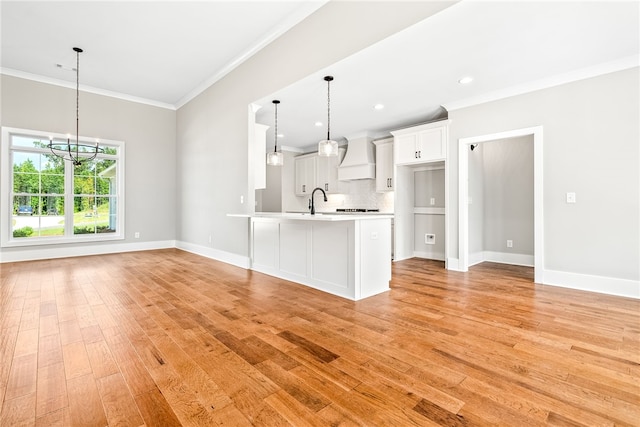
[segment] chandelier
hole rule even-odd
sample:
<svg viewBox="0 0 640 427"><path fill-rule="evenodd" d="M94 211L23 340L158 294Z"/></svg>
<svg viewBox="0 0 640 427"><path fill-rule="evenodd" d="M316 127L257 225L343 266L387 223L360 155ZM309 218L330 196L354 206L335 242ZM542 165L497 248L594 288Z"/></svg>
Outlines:
<svg viewBox="0 0 640 427"><path fill-rule="evenodd" d="M98 154L104 152L104 148L100 147L98 143L92 144L81 142L79 138L79 54L83 52L82 48L74 47L73 49L76 53L76 138L75 142L71 142L70 137L68 137L66 143L62 142L56 142L51 138L47 146L54 155L66 161L72 162L76 166L80 166L82 162L94 160Z"/></svg>

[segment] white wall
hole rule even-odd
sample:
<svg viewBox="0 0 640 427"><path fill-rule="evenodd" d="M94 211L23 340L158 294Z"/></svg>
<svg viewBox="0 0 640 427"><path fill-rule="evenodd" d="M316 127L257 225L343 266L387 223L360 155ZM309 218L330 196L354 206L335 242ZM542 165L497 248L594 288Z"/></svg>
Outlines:
<svg viewBox="0 0 640 427"><path fill-rule="evenodd" d="M247 137L247 105L318 70L328 66L412 24L420 21L451 4L438 2L330 2L275 41L200 95L177 111L178 177L178 239L181 247L241 265L248 260L248 225L246 219L226 217L228 213L249 213L252 209L251 203L240 203L241 199L253 201L254 193L248 182ZM208 243L209 234L212 242Z"/></svg>
<svg viewBox="0 0 640 427"><path fill-rule="evenodd" d="M638 289L640 249L640 183L639 174L640 106L639 68L622 71L449 112L451 121L449 155L451 194L451 245L448 256L458 258L457 190L458 186L457 153L459 138L490 134L542 125L544 137L544 232L545 277L556 283L562 280L571 281L580 277L598 282L598 290L605 291L618 285L630 289L635 296L640 296ZM577 192L577 204L566 204L566 192Z"/></svg>
<svg viewBox="0 0 640 427"><path fill-rule="evenodd" d="M2 248L2 261L8 261L55 257L172 246L176 236L176 218L175 111L80 91L80 136L125 141L125 240L114 242L102 242L86 245L80 244L46 245L36 248L32 247ZM1 75L1 125L11 127L50 132L75 134L75 89L71 89L9 76ZM133 239L136 231L140 233L140 239Z"/></svg>

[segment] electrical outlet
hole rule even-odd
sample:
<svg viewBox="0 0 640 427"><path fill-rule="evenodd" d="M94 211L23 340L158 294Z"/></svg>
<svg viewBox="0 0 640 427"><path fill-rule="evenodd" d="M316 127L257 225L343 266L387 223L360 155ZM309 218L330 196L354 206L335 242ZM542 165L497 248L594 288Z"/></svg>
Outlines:
<svg viewBox="0 0 640 427"><path fill-rule="evenodd" d="M566 203L576 203L576 193L574 192L570 192L566 193Z"/></svg>
<svg viewBox="0 0 640 427"><path fill-rule="evenodd" d="M212 242L212 237L211 233L208 237L208 243L211 244Z"/></svg>
<svg viewBox="0 0 640 427"><path fill-rule="evenodd" d="M435 245L435 234L427 234L429 233L425 234L425 244Z"/></svg>
<svg viewBox="0 0 640 427"><path fill-rule="evenodd" d="M431 197L433 198L430 198L430 205L433 206L435 205L435 198Z"/></svg>
<svg viewBox="0 0 640 427"><path fill-rule="evenodd" d="M140 232L135 232L134 234L134 238L138 239L139 237L140 239Z"/></svg>
<svg viewBox="0 0 640 427"><path fill-rule="evenodd" d="M243 204L244 202L244 197L242 194L240 197L240 203Z"/></svg>
<svg viewBox="0 0 640 427"><path fill-rule="evenodd" d="M377 240L378 238L378 233L377 231L373 231L372 233L371 231L371 240Z"/></svg>
<svg viewBox="0 0 640 427"><path fill-rule="evenodd" d="M506 241L506 245L508 248L512 248L513 246L513 242L512 240L508 240Z"/></svg>

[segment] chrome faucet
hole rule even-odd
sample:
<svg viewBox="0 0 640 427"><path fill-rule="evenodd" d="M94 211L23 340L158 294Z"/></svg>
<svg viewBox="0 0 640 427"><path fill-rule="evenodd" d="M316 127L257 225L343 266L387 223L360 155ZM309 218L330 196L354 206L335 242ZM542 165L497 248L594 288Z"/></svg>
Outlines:
<svg viewBox="0 0 640 427"><path fill-rule="evenodd" d="M322 188L318 187L316 187L312 192L311 198L310 201L311 206L311 210L310 214L312 215L316 215L315 214L314 195L317 190L320 190L322 193L324 197L324 201L327 202L328 200L325 192Z"/></svg>

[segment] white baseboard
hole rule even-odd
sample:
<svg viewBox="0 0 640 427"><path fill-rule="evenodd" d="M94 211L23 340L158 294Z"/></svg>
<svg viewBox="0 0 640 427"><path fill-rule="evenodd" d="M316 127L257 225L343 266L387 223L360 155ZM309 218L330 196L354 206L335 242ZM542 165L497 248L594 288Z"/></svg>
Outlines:
<svg viewBox="0 0 640 427"><path fill-rule="evenodd" d="M582 274L578 273L565 272L550 270L544 270L544 284L549 285L580 290L633 298L640 299L640 281Z"/></svg>
<svg viewBox="0 0 640 427"><path fill-rule="evenodd" d="M5 249L0 253L0 263L28 261L83 256L140 251L160 249L175 248L175 240L168 240L166 241L159 241L132 243L88 244L80 246L58 246L54 247L50 246L13 248L11 250Z"/></svg>
<svg viewBox="0 0 640 427"><path fill-rule="evenodd" d="M468 267L484 262L491 262L523 266L532 267L534 266L534 255L510 253L490 251L482 251L469 254L469 260Z"/></svg>
<svg viewBox="0 0 640 427"><path fill-rule="evenodd" d="M229 264L249 270L251 265L249 257L228 252L203 246L181 241L176 241L175 247L179 249Z"/></svg>
<svg viewBox="0 0 640 427"><path fill-rule="evenodd" d="M445 261L445 255L442 253L428 252L418 251L414 251L413 256L414 257L441 261Z"/></svg>

